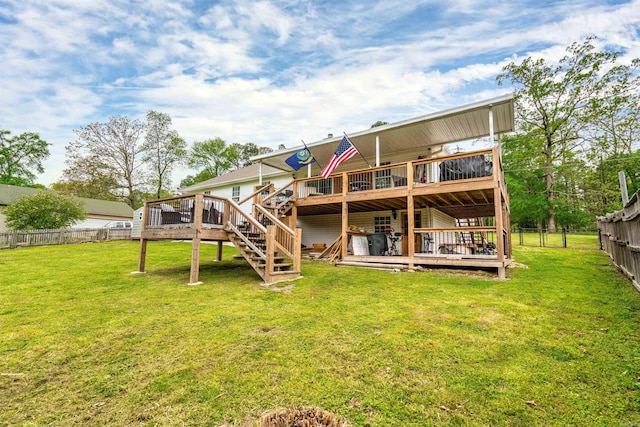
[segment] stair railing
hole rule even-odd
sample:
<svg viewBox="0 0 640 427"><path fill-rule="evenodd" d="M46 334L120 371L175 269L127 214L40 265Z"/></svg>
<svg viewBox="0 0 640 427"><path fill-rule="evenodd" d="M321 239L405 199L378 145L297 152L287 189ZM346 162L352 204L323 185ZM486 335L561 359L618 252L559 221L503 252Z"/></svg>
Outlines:
<svg viewBox="0 0 640 427"><path fill-rule="evenodd" d="M272 214L269 210L262 206L256 205L256 209L270 224L267 229L273 228L273 233L267 233L267 248L269 248L270 255L274 255L278 250L282 252L293 261L293 269L299 272L301 256L301 230L297 229L294 231Z"/></svg>
<svg viewBox="0 0 640 427"><path fill-rule="evenodd" d="M294 186L295 180L293 180L288 183L272 193L263 200L261 205L271 210L272 212L277 214L280 208L284 206L288 203L294 199Z"/></svg>
<svg viewBox="0 0 640 427"><path fill-rule="evenodd" d="M266 261L267 257L266 253L252 242L246 235L246 234L250 233L259 235L260 239L267 241L267 229L254 218L250 215L246 214L236 202L232 200L227 200L228 216L226 211L225 216L227 219L227 228L232 231L248 246L254 251L257 257Z"/></svg>

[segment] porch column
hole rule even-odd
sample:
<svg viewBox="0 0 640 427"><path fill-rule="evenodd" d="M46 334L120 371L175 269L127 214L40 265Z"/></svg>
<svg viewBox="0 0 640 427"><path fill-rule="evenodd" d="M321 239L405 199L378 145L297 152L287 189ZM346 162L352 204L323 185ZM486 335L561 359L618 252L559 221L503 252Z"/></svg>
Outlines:
<svg viewBox="0 0 640 427"><path fill-rule="evenodd" d="M505 261L505 250L503 233L503 216L502 193L500 187L496 186L494 189L494 203L495 217L496 239L496 247L498 259L501 265L498 269L498 277L502 279L506 278Z"/></svg>
<svg viewBox="0 0 640 427"><path fill-rule="evenodd" d="M312 165L310 162L307 166L307 174L308 176L306 177L311 178L312 176Z"/></svg>
<svg viewBox="0 0 640 427"><path fill-rule="evenodd" d="M348 244L348 237L347 233L348 227L348 204L346 201L346 196L348 192L348 178L347 173L342 173L342 213L341 222L342 226L341 235L341 256L343 260L347 256Z"/></svg>
<svg viewBox="0 0 640 427"><path fill-rule="evenodd" d="M494 131L493 114L492 107L489 107L489 134L492 145L494 142Z"/></svg>
<svg viewBox="0 0 640 427"><path fill-rule="evenodd" d="M376 135L376 164L375 162L376 167L379 167L380 165L380 144L379 135Z"/></svg>
<svg viewBox="0 0 640 427"><path fill-rule="evenodd" d="M413 172L413 166L412 162L407 162L407 184L408 188L407 205L407 223L408 229L407 234L408 242L408 246L409 268L414 268L415 242L415 209L413 191L413 183L414 179Z"/></svg>

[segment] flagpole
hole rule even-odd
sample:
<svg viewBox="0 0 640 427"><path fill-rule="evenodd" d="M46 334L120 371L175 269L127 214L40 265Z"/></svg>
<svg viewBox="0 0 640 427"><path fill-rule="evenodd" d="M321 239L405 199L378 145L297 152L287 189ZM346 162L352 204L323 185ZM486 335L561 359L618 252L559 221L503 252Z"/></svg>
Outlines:
<svg viewBox="0 0 640 427"><path fill-rule="evenodd" d="M343 130L344 137L345 136L358 153L369 167L370 168L372 168L371 164L366 159L355 145L353 142Z"/></svg>
<svg viewBox="0 0 640 427"><path fill-rule="evenodd" d="M307 146L303 139L301 139L302 142L305 148L310 154L314 159L316 163L317 163L321 170L325 168L319 163L319 162L317 158L315 158L315 157L311 151ZM311 165L313 162L310 163L310 164Z"/></svg>

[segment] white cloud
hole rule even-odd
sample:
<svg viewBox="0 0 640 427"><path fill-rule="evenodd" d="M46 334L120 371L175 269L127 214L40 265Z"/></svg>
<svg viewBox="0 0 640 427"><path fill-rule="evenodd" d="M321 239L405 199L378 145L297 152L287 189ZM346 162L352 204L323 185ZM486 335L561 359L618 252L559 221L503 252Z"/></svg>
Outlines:
<svg viewBox="0 0 640 427"><path fill-rule="evenodd" d="M309 142L323 138L328 132L359 131L377 120L394 121L503 93L507 88L496 86L495 77L505 64L529 55L542 55L551 60L564 56L566 46L592 33L599 37L598 44L626 49L628 57L640 57L640 0L612 6L597 0L570 1L539 7L536 2L462 0L446 3L434 0L407 2L397 0L304 2L289 0L223 0L208 8L197 2L160 0L139 3L120 0L89 2L81 0L34 0L0 5L0 82L4 83L0 103L0 127L14 132L35 131L54 145L43 182L56 181L63 166L64 145L76 137L71 130L121 114L142 118L150 108L170 114L177 130L190 142L219 136L230 142L253 142L259 145L299 145L301 137Z"/></svg>

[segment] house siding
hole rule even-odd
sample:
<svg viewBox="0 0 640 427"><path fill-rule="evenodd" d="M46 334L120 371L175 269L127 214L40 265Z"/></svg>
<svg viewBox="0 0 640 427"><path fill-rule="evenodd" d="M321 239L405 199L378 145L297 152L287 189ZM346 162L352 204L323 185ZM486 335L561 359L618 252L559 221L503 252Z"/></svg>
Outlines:
<svg viewBox="0 0 640 427"><path fill-rule="evenodd" d="M258 177L249 181L241 182L233 182L226 184L220 184L213 187L203 187L197 191L200 193L204 193L220 197L224 197L229 199L233 199L233 188L239 186L240 186L240 190L239 199L242 200L254 192L254 188L258 185ZM290 173L282 176L268 177L263 177L263 182L268 181L273 184L276 190L289 183L292 179ZM245 202L241 207L242 211L247 215L251 215L252 211L252 200Z"/></svg>
<svg viewBox="0 0 640 427"><path fill-rule="evenodd" d="M341 214L334 214L332 215L323 215L298 217L297 227L302 228L302 242L305 247L310 247L315 243L325 243L328 247L341 233ZM393 219L391 211L383 211L356 213L350 213L349 218L348 225L354 225L360 229L364 229L367 234L375 233L374 218L378 216L387 216L391 217L391 227L398 231L401 231L401 215L403 211L398 212L397 219ZM453 227L455 224L455 220L447 214L432 208L426 208L422 209L417 209L415 213L421 213L422 227ZM437 244L441 242L433 242Z"/></svg>

